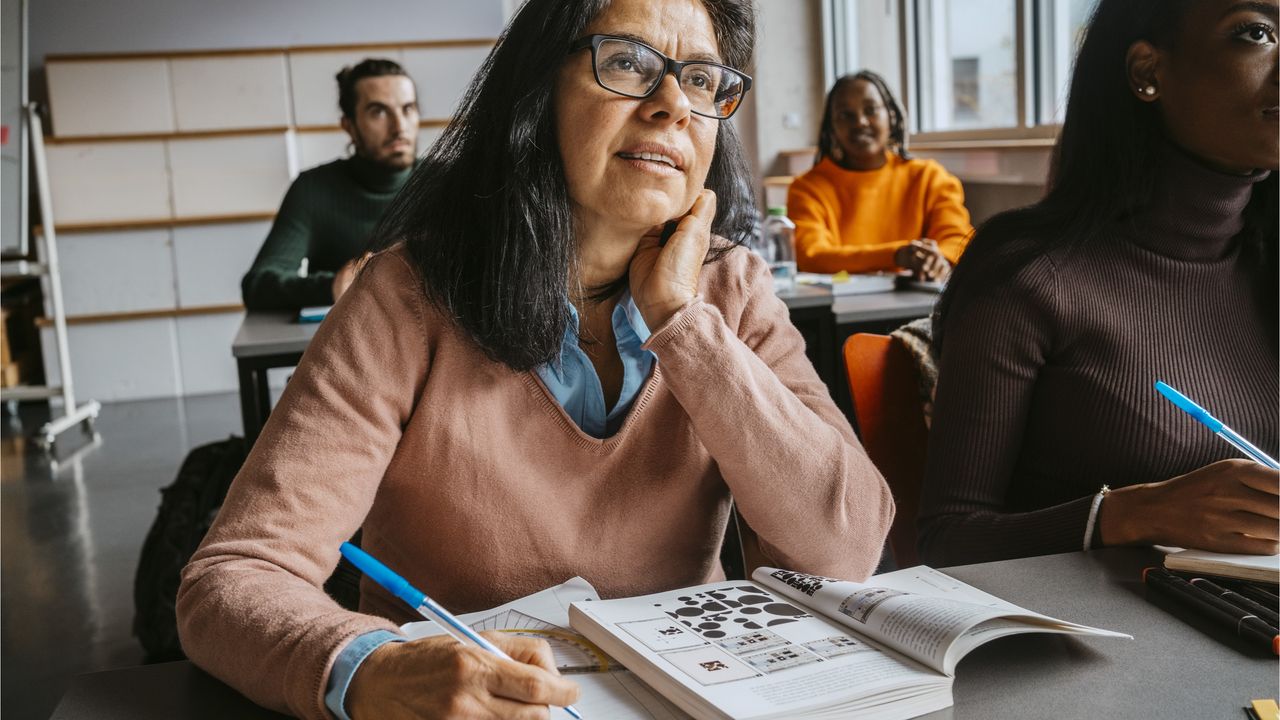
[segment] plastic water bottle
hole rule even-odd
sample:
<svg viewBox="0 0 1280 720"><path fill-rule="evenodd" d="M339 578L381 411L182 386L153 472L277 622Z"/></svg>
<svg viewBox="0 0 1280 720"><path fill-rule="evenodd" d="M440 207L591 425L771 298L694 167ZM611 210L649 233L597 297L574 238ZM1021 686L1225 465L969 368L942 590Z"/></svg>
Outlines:
<svg viewBox="0 0 1280 720"><path fill-rule="evenodd" d="M795 225L786 215L785 207L769 207L768 216L764 221L762 254L769 264L773 277L775 289L779 291L793 289L795 285L796 272Z"/></svg>

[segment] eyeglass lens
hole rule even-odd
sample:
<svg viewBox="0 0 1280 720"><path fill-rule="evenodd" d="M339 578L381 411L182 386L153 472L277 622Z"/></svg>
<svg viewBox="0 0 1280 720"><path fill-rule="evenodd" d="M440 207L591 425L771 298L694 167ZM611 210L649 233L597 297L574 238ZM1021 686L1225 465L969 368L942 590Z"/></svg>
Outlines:
<svg viewBox="0 0 1280 720"><path fill-rule="evenodd" d="M618 93L634 97L645 97L662 81L666 67L665 58L646 47L626 40L607 39L600 42L595 54L597 78L606 88ZM678 81L694 112L713 117L729 117L743 97L743 77L730 69L708 63L689 63L680 70Z"/></svg>

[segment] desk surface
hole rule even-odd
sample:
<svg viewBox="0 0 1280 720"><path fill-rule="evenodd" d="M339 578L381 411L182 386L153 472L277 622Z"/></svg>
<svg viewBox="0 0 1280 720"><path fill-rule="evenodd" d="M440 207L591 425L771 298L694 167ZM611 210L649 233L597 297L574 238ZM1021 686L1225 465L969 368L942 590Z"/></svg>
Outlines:
<svg viewBox="0 0 1280 720"><path fill-rule="evenodd" d="M1253 698L1275 698L1280 690L1275 657L1221 641L1146 600L1140 574L1142 567L1159 564L1161 555L1153 550L1125 548L948 568L944 572L1011 602L1051 616L1132 634L1135 640L1024 635L994 641L972 652L958 664L954 708L927 717L984 718L1050 717L1063 718L1243 718L1242 708Z"/></svg>
<svg viewBox="0 0 1280 720"><path fill-rule="evenodd" d="M790 309L831 306L837 323L844 324L903 318L922 317L928 314L938 297L936 293L906 290L882 293L835 296L826 288L806 285L800 285L792 290L780 292L779 296ZM317 330L319 323L297 323L295 313L248 312L245 317L232 343L232 355L237 358L249 358L288 353L303 353Z"/></svg>
<svg viewBox="0 0 1280 720"><path fill-rule="evenodd" d="M828 307L832 304L834 297L831 291L828 287L804 284L796 284L793 288L786 290L780 290L776 293L779 298L783 300L787 307L792 310L811 307Z"/></svg>
<svg viewBox="0 0 1280 720"><path fill-rule="evenodd" d="M989 642L959 662L954 690L955 706L926 716L932 718L1144 718L1167 716L1183 718L1238 718L1250 699L1278 696L1277 665L1273 657L1223 643L1144 600L1140 569L1159 560L1154 550L1116 549L1085 554L1077 553L950 568L946 572L966 582L1012 602L1049 615L1132 634L1135 639L1075 638L1042 634L1022 635ZM50 720L179 720L234 717L251 720L282 717L255 706L185 661L76 676Z"/></svg>
<svg viewBox="0 0 1280 720"><path fill-rule="evenodd" d="M842 325L887 320L906 320L928 316L939 297L938 293L916 290L900 290L892 292L835 296L832 307L837 325Z"/></svg>
<svg viewBox="0 0 1280 720"><path fill-rule="evenodd" d="M314 335L320 323L300 323L296 321L297 312L268 313L264 312L247 312L232 344L232 355L237 358L249 358L288 353L303 353Z"/></svg>

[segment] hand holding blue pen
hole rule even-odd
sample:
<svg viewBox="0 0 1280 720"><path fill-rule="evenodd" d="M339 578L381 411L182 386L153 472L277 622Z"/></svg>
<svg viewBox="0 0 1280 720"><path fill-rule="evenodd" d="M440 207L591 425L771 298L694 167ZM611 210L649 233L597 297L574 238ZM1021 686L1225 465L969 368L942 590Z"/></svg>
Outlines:
<svg viewBox="0 0 1280 720"><path fill-rule="evenodd" d="M415 588L406 580L361 549L349 543L343 543L340 548L341 554L366 575L389 592L415 609L420 615L435 622L460 642L477 646L500 657L516 662L501 649L466 625L433 600ZM563 708L574 720L582 720L582 716L572 705Z"/></svg>
<svg viewBox="0 0 1280 720"><path fill-rule="evenodd" d="M1188 414L1253 460L1273 469L1280 469L1280 462L1272 458L1209 413L1203 408L1172 387L1162 381L1156 381L1155 389Z"/></svg>

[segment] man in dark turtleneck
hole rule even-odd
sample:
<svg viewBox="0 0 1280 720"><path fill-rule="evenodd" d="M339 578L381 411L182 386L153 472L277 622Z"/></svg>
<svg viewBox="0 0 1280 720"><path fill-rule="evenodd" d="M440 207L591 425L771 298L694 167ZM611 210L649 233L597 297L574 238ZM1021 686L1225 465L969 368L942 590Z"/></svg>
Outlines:
<svg viewBox="0 0 1280 720"><path fill-rule="evenodd" d="M301 307L333 304L350 284L372 229L416 166L416 144L419 115L415 85L400 66L391 60L367 59L352 67L345 68L337 75L342 127L351 138L352 156L302 172L289 188L267 238L242 282L243 302L249 310L294 310Z"/></svg>

